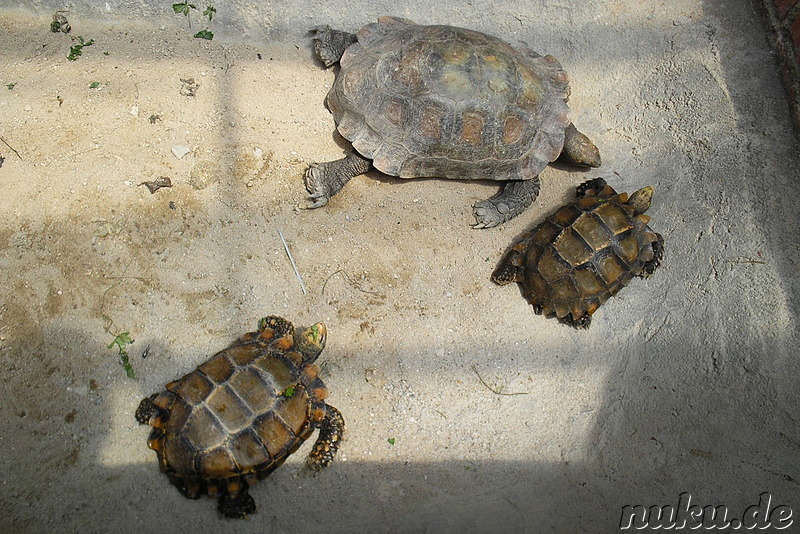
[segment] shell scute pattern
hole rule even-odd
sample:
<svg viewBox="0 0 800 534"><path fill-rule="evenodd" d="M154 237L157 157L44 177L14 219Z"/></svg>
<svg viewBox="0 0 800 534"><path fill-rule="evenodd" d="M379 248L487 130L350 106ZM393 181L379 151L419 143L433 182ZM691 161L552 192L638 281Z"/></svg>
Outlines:
<svg viewBox="0 0 800 534"><path fill-rule="evenodd" d="M554 58L516 49L503 41L474 31L446 26L422 26L384 18L358 32L358 41L346 50L341 60L342 74L336 78L326 100L340 132L364 156L371 159L377 170L402 177L438 176L447 178L512 180L532 178L559 155L564 141L564 129L570 122L566 100L568 93L568 78Z"/></svg>
<svg viewBox="0 0 800 534"><path fill-rule="evenodd" d="M229 348L218 353L183 377L166 385L165 390L142 401L136 413L136 419L154 427L147 444L157 453L161 469L186 497L196 498L203 493L220 497L220 512L229 517L242 517L256 510L254 502L247 492L248 485L271 472L317 428L321 429L317 447L308 458L315 469L325 467L331 460L341 440L343 421L338 411L326 404L327 390L319 377L320 369L312 363L324 346L326 330L320 323L296 335L290 322L272 317L265 319L261 330L243 336ZM317 448L326 449L325 457L316 452Z"/></svg>
<svg viewBox="0 0 800 534"><path fill-rule="evenodd" d="M592 315L601 305L627 285L634 276L646 277L658 267L663 253L663 239L648 226L650 219L644 212L650 205L653 188L644 188L629 198L626 193L618 194L600 178L579 186L579 198L559 209L517 242L499 264L492 277L498 283L520 282L536 312L576 327L588 327Z"/></svg>

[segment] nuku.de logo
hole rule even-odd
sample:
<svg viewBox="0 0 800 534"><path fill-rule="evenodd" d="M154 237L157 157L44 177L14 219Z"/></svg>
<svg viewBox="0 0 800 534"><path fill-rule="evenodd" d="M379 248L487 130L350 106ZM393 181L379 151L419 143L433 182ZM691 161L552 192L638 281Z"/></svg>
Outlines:
<svg viewBox="0 0 800 534"><path fill-rule="evenodd" d="M701 506L691 503L693 497L685 492L680 494L677 506L669 505L646 507L642 505L627 505L623 507L620 522L620 530L664 529L669 530L728 529L761 530L771 528L778 530L786 529L793 524L793 510L785 505L772 506L772 496L768 493L760 493L758 504L750 506L742 513L740 518L733 517L724 505L712 506L714 505Z"/></svg>

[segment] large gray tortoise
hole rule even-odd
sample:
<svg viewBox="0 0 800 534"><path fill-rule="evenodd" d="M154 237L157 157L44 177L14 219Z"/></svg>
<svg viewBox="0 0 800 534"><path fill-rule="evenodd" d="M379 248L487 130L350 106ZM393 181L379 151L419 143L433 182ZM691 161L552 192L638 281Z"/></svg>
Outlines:
<svg viewBox="0 0 800 534"><path fill-rule="evenodd" d="M326 67L338 63L341 67L325 100L340 133L355 148L341 160L311 165L305 174L306 187L314 201L310 208L323 207L352 177L365 173L372 167L388 175L404 178L430 177L502 181L506 183L500 193L475 205L476 228L488 228L506 222L526 209L539 194L539 173L559 157L574 165L597 167L601 163L598 148L572 124L567 101L569 94L568 76L553 56L542 56L524 46L513 46L498 38L478 32L450 26L423 26L398 17L382 17L376 23L368 24L355 35L322 26L312 30L316 54Z"/></svg>
<svg viewBox="0 0 800 534"><path fill-rule="evenodd" d="M250 486L273 471L318 428L319 437L308 458L308 465L313 469L321 469L329 464L341 443L344 421L340 412L326 403L327 389L319 377L320 369L313 364L326 344L326 328L321 322L296 334L291 322L272 316L261 320L258 331L247 334L185 376L166 385L165 390L142 400L135 415L139 422L153 427L147 445L157 453L161 470L185 497L197 498L203 494L219 498L219 511L227 517L240 518L256 511L255 502L248 492Z"/></svg>

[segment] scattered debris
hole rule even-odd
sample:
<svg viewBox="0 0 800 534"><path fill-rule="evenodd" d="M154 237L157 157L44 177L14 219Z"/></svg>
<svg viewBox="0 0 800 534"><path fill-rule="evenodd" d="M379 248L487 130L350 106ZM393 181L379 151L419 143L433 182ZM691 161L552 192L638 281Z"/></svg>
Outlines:
<svg viewBox="0 0 800 534"><path fill-rule="evenodd" d="M766 261L749 257L738 257L736 258L728 258L727 261L733 264L767 264Z"/></svg>
<svg viewBox="0 0 800 534"><path fill-rule="evenodd" d="M187 78L189 79L180 78L182 85L179 92L182 96L193 97L195 96L197 91L199 88L199 84L195 82L195 78Z"/></svg>
<svg viewBox="0 0 800 534"><path fill-rule="evenodd" d="M172 187L172 183L170 178L165 176L159 176L156 180L143 182L137 185L141 186L143 185L147 187L151 194L155 193L159 189L164 188L168 188Z"/></svg>
<svg viewBox="0 0 800 534"><path fill-rule="evenodd" d="M381 297L384 296L377 292L363 289L358 282L353 280L348 274L348 273L341 268L333 273L327 278L323 284L321 292L324 295L325 288L329 280L338 274L342 274L349 284L355 287L360 292Z"/></svg>
<svg viewBox="0 0 800 534"><path fill-rule="evenodd" d="M526 392L519 392L507 393L502 390L506 387L502 386L499 388L494 388L488 385L483 378L482 378L475 365L470 366L477 376L482 385L484 386L496 395L507 396L526 395L530 393Z"/></svg>
<svg viewBox="0 0 800 534"><path fill-rule="evenodd" d="M174 210L178 209L175 202L171 200L168 204L169 209Z"/></svg>
<svg viewBox="0 0 800 534"><path fill-rule="evenodd" d="M154 114L150 116L148 120L149 120L150 124L154 124L158 121L161 121L161 115L159 114Z"/></svg>
<svg viewBox="0 0 800 534"><path fill-rule="evenodd" d="M122 226L115 223L109 221L103 218L99 218L95 217L90 220L91 223L99 223L100 225L95 232L96 237L101 237L114 236L119 235L122 231Z"/></svg>
<svg viewBox="0 0 800 534"><path fill-rule="evenodd" d="M283 244L285 250L293 268L300 284L303 294L308 294L304 284L301 276L298 269L287 243L280 229L278 229L277 232Z"/></svg>
<svg viewBox="0 0 800 534"><path fill-rule="evenodd" d="M0 168L2 168L3 162L4 164L5 159L1 154L0 157Z"/></svg>
<svg viewBox="0 0 800 534"><path fill-rule="evenodd" d="M50 28L51 32L56 33L60 32L67 33L71 32L71 27L66 17L61 13L65 13L69 11L57 11L53 16L53 20L51 23Z"/></svg>
<svg viewBox="0 0 800 534"><path fill-rule="evenodd" d="M152 345L148 344L142 353L141 356L142 359L146 359L149 355L150 354L151 346Z"/></svg>
<svg viewBox="0 0 800 534"><path fill-rule="evenodd" d="M138 117L139 111L139 110L138 106L132 106L130 109L129 113L133 116Z"/></svg>
<svg viewBox="0 0 800 534"><path fill-rule="evenodd" d="M102 295L100 309L102 318L105 322L103 328L106 333L113 336L113 340L108 346L109 349L117 346L120 359L120 363L126 371L126 375L130 378L136 378L134 370L129 361L129 356L127 350L128 345L133 344L134 340L130 335L130 331L120 332L115 328L113 319L106 313L106 302L109 293L119 285L121 280L130 279L144 280L142 278L125 276L131 264L130 261L123 271L121 276L110 276L106 278L116 279L114 283L105 289Z"/></svg>
<svg viewBox="0 0 800 534"><path fill-rule="evenodd" d="M15 155L21 160L23 159L19 153L2 137L0 137L0 141L7 146L10 150L14 152Z"/></svg>
<svg viewBox="0 0 800 534"><path fill-rule="evenodd" d="M56 99L59 105L59 107L61 107L64 101L60 95L57 95Z"/></svg>
<svg viewBox="0 0 800 534"><path fill-rule="evenodd" d="M172 152L178 159L182 159L186 155L192 151L189 147L178 145L171 147Z"/></svg>
<svg viewBox="0 0 800 534"><path fill-rule="evenodd" d="M67 54L67 59L71 61L75 61L78 57L82 55L83 49L84 47L88 47L94 44L94 39L90 39L89 41L85 41L81 35L76 38L72 38L78 42L72 46L68 55Z"/></svg>

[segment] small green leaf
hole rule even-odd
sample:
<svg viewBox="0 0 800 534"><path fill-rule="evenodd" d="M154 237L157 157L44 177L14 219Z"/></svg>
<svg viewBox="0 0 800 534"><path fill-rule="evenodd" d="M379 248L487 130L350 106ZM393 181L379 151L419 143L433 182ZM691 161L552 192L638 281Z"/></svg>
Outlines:
<svg viewBox="0 0 800 534"><path fill-rule="evenodd" d="M94 44L94 40L84 41L83 36L79 36L75 39L79 42L70 48L70 51L67 57L68 60L73 61L77 60L78 57L82 55L82 48L90 46Z"/></svg>
<svg viewBox="0 0 800 534"><path fill-rule="evenodd" d="M109 349L117 345L120 351L124 351L127 345L132 344L134 341L130 336L129 332L123 332L123 333L116 335L114 339L108 346Z"/></svg>
<svg viewBox="0 0 800 534"><path fill-rule="evenodd" d="M396 439L394 438L388 438L387 441L390 445L395 445L396 441Z"/></svg>
<svg viewBox="0 0 800 534"><path fill-rule="evenodd" d="M95 82L91 82L89 86L90 89L95 89L99 87L100 86L100 82L94 81Z"/></svg>
<svg viewBox="0 0 800 534"><path fill-rule="evenodd" d="M121 351L120 356L120 361L122 365L126 372L127 378L136 379L135 372L132 366L130 365L127 353L122 353Z"/></svg>
<svg viewBox="0 0 800 534"><path fill-rule="evenodd" d="M210 22L213 18L214 14L216 14L216 9L212 6L207 6L205 10L204 10L202 14L207 17Z"/></svg>
<svg viewBox="0 0 800 534"><path fill-rule="evenodd" d="M194 35L195 38L199 38L207 40L212 40L213 38L213 34L211 31L207 30L203 30L198 32Z"/></svg>
<svg viewBox="0 0 800 534"><path fill-rule="evenodd" d="M290 386L286 388L282 394L283 396L288 397L290 398L294 396L295 392L295 388L294 386Z"/></svg>
<svg viewBox="0 0 800 534"><path fill-rule="evenodd" d="M173 11L177 14L183 14L187 16L189 15L191 9L196 9L196 6L187 2L183 2L179 3L175 3L172 5Z"/></svg>
<svg viewBox="0 0 800 534"><path fill-rule="evenodd" d="M110 350L113 346L117 346L121 364L126 371L126 375L130 378L135 378L135 372L129 361L128 355L126 347L135 341L130 336L129 332L124 332L115 336L113 341L107 346Z"/></svg>
<svg viewBox="0 0 800 534"><path fill-rule="evenodd" d="M16 82L8 84L5 86L9 89L7 90L13 90L16 84Z"/></svg>

